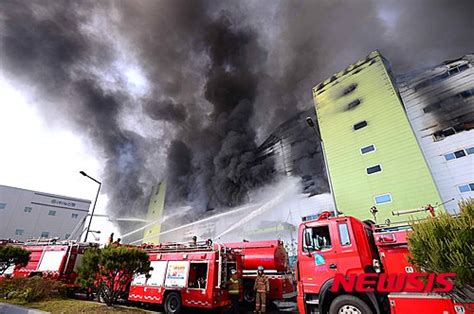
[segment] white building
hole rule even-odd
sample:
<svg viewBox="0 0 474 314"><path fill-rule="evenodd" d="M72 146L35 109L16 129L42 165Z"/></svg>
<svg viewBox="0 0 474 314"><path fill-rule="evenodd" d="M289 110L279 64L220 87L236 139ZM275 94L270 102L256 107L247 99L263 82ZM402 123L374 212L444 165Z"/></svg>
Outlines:
<svg viewBox="0 0 474 314"><path fill-rule="evenodd" d="M80 234L91 203L89 200L80 199L12 187L0 185L0 239L10 239L22 241L29 239L40 238L49 238L58 237L61 239L74 239Z"/></svg>
<svg viewBox="0 0 474 314"><path fill-rule="evenodd" d="M397 79L401 96L405 106L408 117L431 171L439 192L447 210L453 212L457 210L457 202L463 198L474 197L474 55L470 54L456 60L448 61L429 69L402 76Z"/></svg>

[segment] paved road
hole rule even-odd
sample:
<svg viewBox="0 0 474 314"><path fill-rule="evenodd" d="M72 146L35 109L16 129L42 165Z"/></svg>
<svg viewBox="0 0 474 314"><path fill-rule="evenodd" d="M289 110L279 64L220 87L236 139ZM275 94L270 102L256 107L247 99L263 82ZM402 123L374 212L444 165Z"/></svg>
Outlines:
<svg viewBox="0 0 474 314"><path fill-rule="evenodd" d="M39 310L26 308L21 306L4 303L0 303L0 314L46 314L50 312L39 311L41 310Z"/></svg>

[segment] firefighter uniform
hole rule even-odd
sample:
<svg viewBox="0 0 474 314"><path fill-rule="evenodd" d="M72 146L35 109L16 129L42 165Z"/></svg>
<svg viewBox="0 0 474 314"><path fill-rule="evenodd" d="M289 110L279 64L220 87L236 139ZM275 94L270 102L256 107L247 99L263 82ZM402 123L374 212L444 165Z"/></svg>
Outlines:
<svg viewBox="0 0 474 314"><path fill-rule="evenodd" d="M259 273L256 278L254 286L254 289L256 293L256 303L255 312L265 313L266 311L266 295L269 291L269 282L268 278L265 274L261 274Z"/></svg>
<svg viewBox="0 0 474 314"><path fill-rule="evenodd" d="M239 313L240 311L239 307L240 295L240 281L237 274L235 273L234 273L229 280L228 289L229 293L232 303L232 312L235 313Z"/></svg>

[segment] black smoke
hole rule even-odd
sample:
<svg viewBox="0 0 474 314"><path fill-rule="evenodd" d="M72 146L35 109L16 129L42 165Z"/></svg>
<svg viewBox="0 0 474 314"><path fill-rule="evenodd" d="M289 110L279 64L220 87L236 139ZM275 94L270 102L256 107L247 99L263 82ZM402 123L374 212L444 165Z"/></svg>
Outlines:
<svg viewBox="0 0 474 314"><path fill-rule="evenodd" d="M126 103L130 101L128 94L107 89L99 76L93 74L90 69L100 64L108 65L113 58L113 51L103 43L83 31L83 20L89 11L83 8L83 4L71 1L59 3L51 1L43 2L2 1L0 4L3 21L1 31L2 70L15 79L26 85L34 86L33 96L46 120L52 124L72 125L75 130L92 141L97 154L105 156L103 174L104 190L110 197L110 211L112 215L124 215L134 211L140 212L145 206L144 198L150 176L144 162L150 157L146 153L145 141L140 135L122 128L120 122L120 113Z"/></svg>
<svg viewBox="0 0 474 314"><path fill-rule="evenodd" d="M255 104L261 60L265 58L264 50L256 42L256 34L248 29L239 29L224 12L216 19L203 26L204 31L202 41L197 44L209 57L209 66L205 73L204 98L212 105L207 126L193 125L191 129L182 129L177 136L183 140L171 142L170 152L180 152L172 155L180 159L187 159L182 163L169 162L169 180L182 182L178 188L171 188L170 198L176 198L176 190L181 200L185 199L203 209L213 209L217 207L231 207L246 201L248 192L268 181L273 171L271 163L255 165L256 135L251 123L255 108Z"/></svg>
<svg viewBox="0 0 474 314"><path fill-rule="evenodd" d="M187 116L186 107L182 104L176 104L171 100L159 102L152 100L151 102L144 104L144 109L146 113L151 118L155 120L161 120L173 122L180 123L185 121Z"/></svg>

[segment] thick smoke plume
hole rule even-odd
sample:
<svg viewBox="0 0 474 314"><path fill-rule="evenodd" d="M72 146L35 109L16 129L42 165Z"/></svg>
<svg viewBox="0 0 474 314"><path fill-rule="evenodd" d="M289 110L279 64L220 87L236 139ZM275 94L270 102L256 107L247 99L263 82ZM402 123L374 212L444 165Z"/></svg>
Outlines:
<svg viewBox="0 0 474 314"><path fill-rule="evenodd" d="M474 1L417 0L393 1L245 1L50 1L0 1L0 73L34 98L45 119L60 127L71 127L94 145L97 156L104 160L103 182L110 201L109 210L112 215L138 216L144 213L151 184L166 179L170 184L170 202L191 204L198 209L233 206L246 202L250 190L261 185L272 177L273 165L269 163L255 163L255 149L277 125L311 106L311 87L375 49L379 49L393 64L396 72L438 63L443 59L454 58L474 50L472 39ZM311 164L304 164L299 169L312 168Z"/></svg>
<svg viewBox="0 0 474 314"><path fill-rule="evenodd" d="M117 215L123 214L127 211L142 208L145 184L149 179L149 175L144 168L145 160L150 157L146 153L145 142L141 136L120 126L119 115L124 105L131 100L126 93L111 91L98 73L94 73L100 64L109 66L115 54L108 45L84 30L84 22L88 16L88 12L82 9L82 5L72 2L40 2L4 1L0 4L2 13L1 43L1 66L10 78L19 80L27 91L27 85L33 86L38 105L42 107L45 118L53 124L65 120L72 123L76 130L91 140L95 145L98 154L105 156L105 190L111 199L111 207Z"/></svg>

